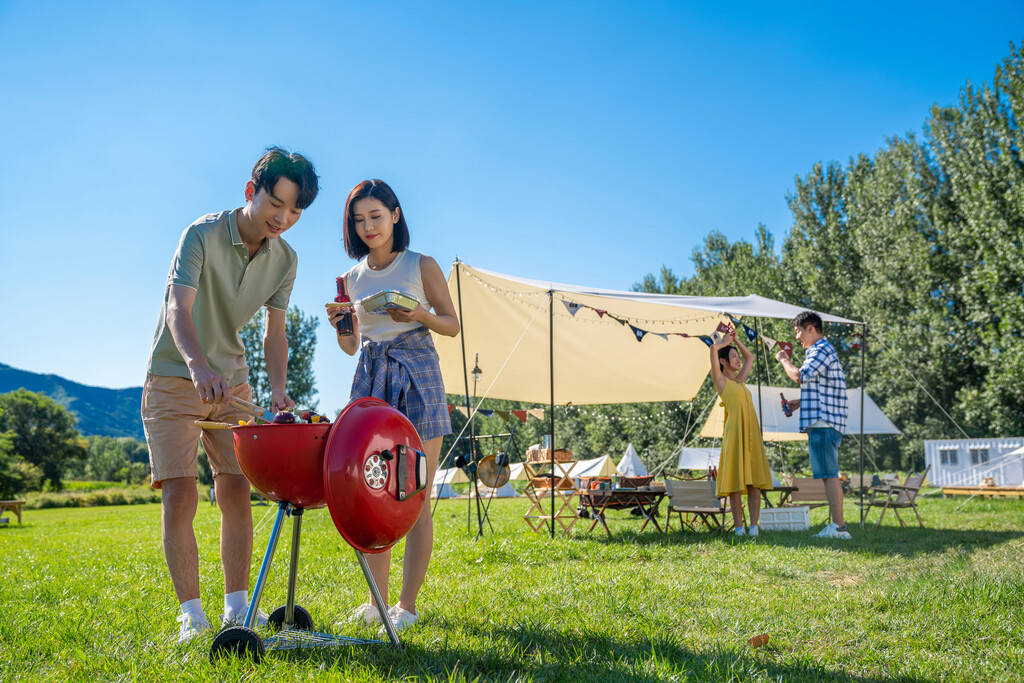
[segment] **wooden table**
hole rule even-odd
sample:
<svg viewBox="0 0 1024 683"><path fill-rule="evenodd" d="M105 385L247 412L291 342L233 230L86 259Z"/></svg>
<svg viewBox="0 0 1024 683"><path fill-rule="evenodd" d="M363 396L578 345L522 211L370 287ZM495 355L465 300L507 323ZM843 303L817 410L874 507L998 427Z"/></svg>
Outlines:
<svg viewBox="0 0 1024 683"><path fill-rule="evenodd" d="M592 489L581 491L580 496L582 504L588 509L593 519L588 531L592 531L599 521L608 535L612 535L604 517L606 510L611 509L636 508L645 520L640 529L642 531L649 523L653 523L658 532L664 532L658 521L658 506L667 493L664 489L647 487L635 488L618 487L610 489Z"/></svg>
<svg viewBox="0 0 1024 683"><path fill-rule="evenodd" d="M797 487L791 486L779 485L770 490L761 489L761 497L765 507L768 508L785 506L789 500L793 492L797 490ZM777 504L773 504L769 498L768 493L777 492L781 495Z"/></svg>
<svg viewBox="0 0 1024 683"><path fill-rule="evenodd" d="M5 510L10 510L17 516L19 525L22 525L22 508L25 504L25 501L0 501L0 517L2 517Z"/></svg>

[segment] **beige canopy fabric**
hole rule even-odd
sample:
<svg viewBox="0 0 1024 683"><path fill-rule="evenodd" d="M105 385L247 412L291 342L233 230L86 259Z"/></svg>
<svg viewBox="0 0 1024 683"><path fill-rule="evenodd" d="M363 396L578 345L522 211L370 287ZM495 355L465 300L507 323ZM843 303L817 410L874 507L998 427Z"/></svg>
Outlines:
<svg viewBox="0 0 1024 683"><path fill-rule="evenodd" d="M547 404L551 402L550 356L552 351L551 322L553 317L554 399L555 405L627 403L692 400L709 372L708 348L700 339L678 335L709 335L731 315L792 318L801 308L761 297L691 297L610 290L531 280L478 269L456 260L448 279L449 290L458 311L461 302L462 336L434 338L447 393L466 393L466 372L477 358L482 374L474 390L472 375L468 377L470 393L481 397ZM822 313L824 321L857 322ZM463 343L468 367L463 367Z"/></svg>
<svg viewBox="0 0 1024 683"><path fill-rule="evenodd" d="M765 441L805 441L807 436L799 431L799 411L794 412L791 417L786 417L782 411L780 393L788 400L800 399L800 388L795 386L783 387L761 386L761 397L764 419L761 419L758 404L758 385L746 385L752 396L754 405L763 429L763 437ZM865 394L866 401L864 412L864 434L899 434L900 430L894 425L869 396ZM700 437L721 438L723 434L724 408L721 400L717 400L700 433ZM860 400L861 392L859 388L848 389L848 407L847 434L860 434Z"/></svg>
<svg viewBox="0 0 1024 683"><path fill-rule="evenodd" d="M476 357L482 372L475 396L547 404L551 401L550 350L550 305L554 305L554 404L597 404L689 400L696 394L708 372L707 346L698 339L675 336L664 339L648 333L640 342L628 326L616 322L612 315L653 331L711 334L725 315L557 289L548 297L552 285L519 280L479 270L457 261L447 281L454 304L459 305L455 268L460 272L462 338L438 336L435 340L446 390L457 395L465 392L462 343L470 366ZM573 316L564 304L584 305ZM470 375L470 394L474 383ZM607 312L600 316L595 309Z"/></svg>

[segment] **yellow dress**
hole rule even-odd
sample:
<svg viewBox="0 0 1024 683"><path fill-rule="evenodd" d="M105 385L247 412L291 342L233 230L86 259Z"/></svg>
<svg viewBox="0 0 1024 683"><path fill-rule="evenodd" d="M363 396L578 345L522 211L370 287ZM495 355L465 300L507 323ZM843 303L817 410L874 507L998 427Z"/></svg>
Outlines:
<svg viewBox="0 0 1024 683"><path fill-rule="evenodd" d="M736 492L745 492L748 486L769 490L773 488L770 469L768 464L751 394L745 385L726 379L725 388L721 396L725 411L723 434L717 481L717 495L722 496Z"/></svg>

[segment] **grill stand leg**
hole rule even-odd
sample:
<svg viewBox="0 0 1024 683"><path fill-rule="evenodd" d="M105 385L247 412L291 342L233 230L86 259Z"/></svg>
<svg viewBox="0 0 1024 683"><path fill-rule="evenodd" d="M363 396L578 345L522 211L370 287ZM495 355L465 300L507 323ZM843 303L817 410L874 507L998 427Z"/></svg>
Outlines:
<svg viewBox="0 0 1024 683"><path fill-rule="evenodd" d="M299 553L303 508L294 508L291 513L293 522L292 545L288 578L286 606L284 624L285 629L293 628L295 620L295 595Z"/></svg>
<svg viewBox="0 0 1024 683"><path fill-rule="evenodd" d="M392 644L397 647L400 645L394 626L390 620L388 612L388 606L381 596L376 583L362 552L355 550L358 561L376 605L381 614L384 628Z"/></svg>
<svg viewBox="0 0 1024 683"><path fill-rule="evenodd" d="M280 502L278 512L269 539L255 587L253 591L245 618L244 626L251 629L254 625L259 604L279 537L284 518L287 512L289 503Z"/></svg>

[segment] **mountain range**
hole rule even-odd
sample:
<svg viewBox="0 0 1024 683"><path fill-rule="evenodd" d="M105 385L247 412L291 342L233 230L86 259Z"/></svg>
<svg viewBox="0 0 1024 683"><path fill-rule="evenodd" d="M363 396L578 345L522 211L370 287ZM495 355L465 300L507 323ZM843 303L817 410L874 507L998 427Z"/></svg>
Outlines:
<svg viewBox="0 0 1024 683"><path fill-rule="evenodd" d="M29 391L43 393L72 412L77 417L77 429L84 436L130 437L143 441L144 435L140 411L142 387L114 389L84 385L53 374L40 374L22 370L0 363L0 394L23 388Z"/></svg>

